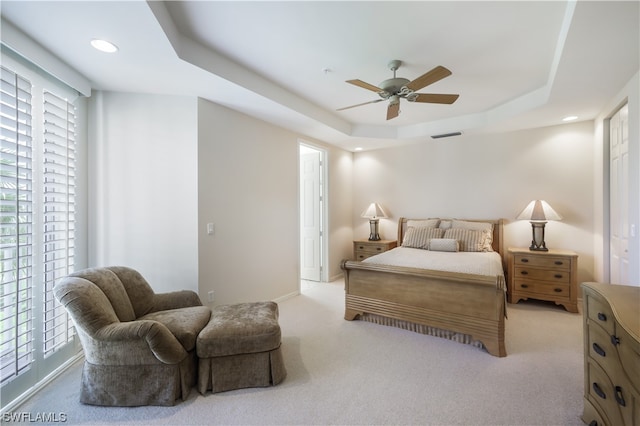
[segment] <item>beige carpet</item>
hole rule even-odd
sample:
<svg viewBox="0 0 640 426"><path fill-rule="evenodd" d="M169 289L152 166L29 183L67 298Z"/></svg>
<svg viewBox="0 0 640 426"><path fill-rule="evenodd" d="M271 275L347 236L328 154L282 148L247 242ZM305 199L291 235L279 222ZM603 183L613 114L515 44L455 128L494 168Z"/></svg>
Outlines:
<svg viewBox="0 0 640 426"><path fill-rule="evenodd" d="M506 322L507 358L495 358L481 349L444 339L362 321L344 321L343 316L344 291L342 281L305 286L302 295L280 303L280 322L283 333L283 353L289 376L277 387L239 390L202 396L193 390L189 399L172 407L107 408L81 405L78 401L80 366L76 365L15 411L38 413L65 413L68 424L100 424L117 425L158 424L175 425L184 424L267 425L271 424L406 425L581 425L583 382L582 317L551 304L532 302L508 305L509 318Z"/></svg>

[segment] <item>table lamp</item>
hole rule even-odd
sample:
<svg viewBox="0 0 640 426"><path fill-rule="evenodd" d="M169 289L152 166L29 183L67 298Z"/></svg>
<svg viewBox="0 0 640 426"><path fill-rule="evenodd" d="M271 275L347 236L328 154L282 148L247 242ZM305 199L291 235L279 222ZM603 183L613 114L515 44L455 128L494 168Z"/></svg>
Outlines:
<svg viewBox="0 0 640 426"><path fill-rule="evenodd" d="M369 218L370 228L370 232L369 241L377 241L381 240L378 231L378 226L379 218L385 218L387 217L384 211L381 206L376 203L371 203L369 207L363 212L361 216L365 218Z"/></svg>
<svg viewBox="0 0 640 426"><path fill-rule="evenodd" d="M527 206L516 218L520 220L529 220L532 226L532 241L529 249L533 251L549 251L546 247L544 239L545 225L548 220L562 220L562 218L545 200L532 200Z"/></svg>

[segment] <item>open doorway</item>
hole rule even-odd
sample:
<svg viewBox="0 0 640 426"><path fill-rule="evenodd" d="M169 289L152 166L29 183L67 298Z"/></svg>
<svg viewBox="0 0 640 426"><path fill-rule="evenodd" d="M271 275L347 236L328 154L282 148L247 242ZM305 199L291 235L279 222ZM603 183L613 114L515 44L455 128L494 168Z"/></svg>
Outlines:
<svg viewBox="0 0 640 426"><path fill-rule="evenodd" d="M325 164L326 151L304 143L299 143L299 174L300 204L299 208L300 214L299 220L300 226L300 277L302 281L320 282L327 281L325 268L326 250L325 231L327 203L325 193L326 189Z"/></svg>

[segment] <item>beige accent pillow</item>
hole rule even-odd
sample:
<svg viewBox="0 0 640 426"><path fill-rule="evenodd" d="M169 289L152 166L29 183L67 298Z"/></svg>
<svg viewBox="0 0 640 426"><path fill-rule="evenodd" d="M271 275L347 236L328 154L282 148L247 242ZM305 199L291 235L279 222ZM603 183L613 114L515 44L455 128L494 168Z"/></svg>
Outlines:
<svg viewBox="0 0 640 426"><path fill-rule="evenodd" d="M410 227L428 227L437 228L440 221L440 219L436 218L436 219L414 220L407 220L406 224L407 224L408 229Z"/></svg>
<svg viewBox="0 0 640 426"><path fill-rule="evenodd" d="M486 251L484 248L484 242L485 238L482 231L478 230L459 228L452 228L446 230L444 234L444 239L456 239L459 243L459 251L468 252L481 252Z"/></svg>
<svg viewBox="0 0 640 426"><path fill-rule="evenodd" d="M437 239L431 239L429 243L429 251L459 252L459 245L458 240L454 239L439 238Z"/></svg>
<svg viewBox="0 0 640 426"><path fill-rule="evenodd" d="M452 228L458 228L474 230L478 230L482 232L483 238L482 247L483 245L483 251L493 251L492 245L493 239L493 224L486 222L477 222L457 220L454 219L452 222Z"/></svg>
<svg viewBox="0 0 640 426"><path fill-rule="evenodd" d="M429 241L434 238L441 238L444 232L442 229L431 227L411 227L408 228L403 240L402 245L403 247L416 248L428 250L429 246Z"/></svg>

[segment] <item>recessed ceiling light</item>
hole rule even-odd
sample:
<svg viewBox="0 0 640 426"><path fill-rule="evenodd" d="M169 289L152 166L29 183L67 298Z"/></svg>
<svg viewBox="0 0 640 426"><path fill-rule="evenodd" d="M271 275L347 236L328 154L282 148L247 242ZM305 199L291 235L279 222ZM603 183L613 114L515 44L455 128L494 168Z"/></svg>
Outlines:
<svg viewBox="0 0 640 426"><path fill-rule="evenodd" d="M108 41L100 39L94 39L91 41L91 45L98 50L108 53L113 53L117 51L118 51L118 47L112 43Z"/></svg>
<svg viewBox="0 0 640 426"><path fill-rule="evenodd" d="M577 119L579 117L575 116L567 116L562 119L562 121L568 122L569 121L573 121Z"/></svg>
<svg viewBox="0 0 640 426"><path fill-rule="evenodd" d="M357 147L356 146L355 151L361 151L364 149L361 147Z"/></svg>

